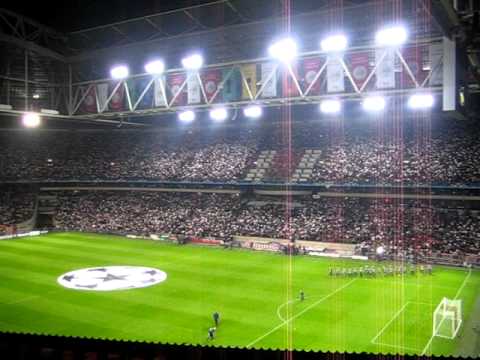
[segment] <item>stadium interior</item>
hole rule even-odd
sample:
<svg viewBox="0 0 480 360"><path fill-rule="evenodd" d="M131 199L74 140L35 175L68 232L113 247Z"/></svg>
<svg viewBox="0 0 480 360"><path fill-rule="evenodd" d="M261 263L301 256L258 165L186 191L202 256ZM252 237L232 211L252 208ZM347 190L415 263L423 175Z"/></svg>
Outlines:
<svg viewBox="0 0 480 360"><path fill-rule="evenodd" d="M0 333L0 349L8 358L81 359L147 359L200 358L178 353L188 345L224 349L222 354L207 353L213 358L235 358L225 348L277 350L276 355L258 354L258 358L284 358L295 351L479 357L480 353L480 61L480 7L476 1L400 0L221 0L213 1L146 1L146 6L119 1L109 16L110 5L54 2L60 18L20 2L0 8ZM149 349L136 355L117 354L114 349L78 350L79 345L28 346L25 353L8 344L12 333L164 344L176 349ZM111 303L114 314L99 320L100 309L108 310Z"/></svg>

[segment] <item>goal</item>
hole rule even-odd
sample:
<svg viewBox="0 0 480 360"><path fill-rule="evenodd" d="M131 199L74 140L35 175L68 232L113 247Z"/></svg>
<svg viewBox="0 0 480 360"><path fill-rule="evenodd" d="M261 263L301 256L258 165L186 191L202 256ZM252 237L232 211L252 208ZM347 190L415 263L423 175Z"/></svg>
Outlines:
<svg viewBox="0 0 480 360"><path fill-rule="evenodd" d="M435 310L433 316L433 336L445 338L452 339L456 337L458 333L462 323L462 300L455 300L444 298L442 300Z"/></svg>

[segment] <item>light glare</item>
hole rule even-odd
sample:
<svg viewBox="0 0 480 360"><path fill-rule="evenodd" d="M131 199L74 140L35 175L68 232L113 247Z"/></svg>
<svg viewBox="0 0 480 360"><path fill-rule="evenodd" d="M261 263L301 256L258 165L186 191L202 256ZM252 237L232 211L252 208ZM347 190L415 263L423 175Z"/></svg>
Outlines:
<svg viewBox="0 0 480 360"><path fill-rule="evenodd" d="M338 35L333 35L326 38L321 41L321 47L324 52L340 52L346 50L346 49L348 45L348 41L345 35L341 34L336 34Z"/></svg>
<svg viewBox="0 0 480 360"><path fill-rule="evenodd" d="M203 57L199 54L193 54L191 55L186 57L182 59L182 65L185 69L190 70L196 70L200 69L203 65Z"/></svg>
<svg viewBox="0 0 480 360"><path fill-rule="evenodd" d="M362 105L364 110L374 112L383 111L386 105L386 102L384 98L380 96L374 96L366 98L365 98Z"/></svg>
<svg viewBox="0 0 480 360"><path fill-rule="evenodd" d="M113 67L110 72L111 77L114 79L123 79L129 76L129 70L127 66L123 65L120 65Z"/></svg>
<svg viewBox="0 0 480 360"><path fill-rule="evenodd" d="M41 119L39 115L35 113L27 113L23 115L22 121L23 125L28 128L34 128L39 126L41 122Z"/></svg>
<svg viewBox="0 0 480 360"><path fill-rule="evenodd" d="M195 112L191 111L192 110L188 110L186 111L180 112L178 115L178 117L181 122L188 123L193 122L195 119Z"/></svg>
<svg viewBox="0 0 480 360"><path fill-rule="evenodd" d="M252 105L245 108L244 108L243 112L246 117L251 118L257 118L261 117L263 112L261 107L256 105Z"/></svg>
<svg viewBox="0 0 480 360"><path fill-rule="evenodd" d="M412 109L423 109L432 108L434 104L434 98L432 94L415 94L411 96L410 97L408 101L408 107Z"/></svg>
<svg viewBox="0 0 480 360"><path fill-rule="evenodd" d="M340 112L341 110L341 104L339 100L325 100L321 102L320 107L321 112L327 114L335 114Z"/></svg>
<svg viewBox="0 0 480 360"><path fill-rule="evenodd" d="M219 121L223 121L227 118L228 114L226 108L215 108L217 109L212 109L210 112L210 116L212 120Z"/></svg>
<svg viewBox="0 0 480 360"><path fill-rule="evenodd" d="M377 247L376 251L377 255L383 255L385 252L385 248L382 246L378 246L380 247Z"/></svg>
<svg viewBox="0 0 480 360"><path fill-rule="evenodd" d="M380 30L376 34L376 41L377 45L382 46L399 46L403 44L407 41L408 35L406 28L402 26L393 26L391 27L387 27Z"/></svg>
<svg viewBox="0 0 480 360"><path fill-rule="evenodd" d="M145 71L150 74L161 74L164 72L165 66L162 60L154 60L149 62L145 65Z"/></svg>
<svg viewBox="0 0 480 360"><path fill-rule="evenodd" d="M270 56L280 61L285 62L289 62L294 59L297 55L297 50L298 52L296 41L291 38L287 38L280 40L270 46L268 50Z"/></svg>

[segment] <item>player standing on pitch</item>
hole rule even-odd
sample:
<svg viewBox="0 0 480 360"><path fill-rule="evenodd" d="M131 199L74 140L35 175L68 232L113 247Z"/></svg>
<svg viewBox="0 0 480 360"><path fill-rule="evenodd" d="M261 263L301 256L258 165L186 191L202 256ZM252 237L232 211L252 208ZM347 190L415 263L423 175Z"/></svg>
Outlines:
<svg viewBox="0 0 480 360"><path fill-rule="evenodd" d="M212 327L208 329L208 340L214 340L215 335L216 331L216 327Z"/></svg>
<svg viewBox="0 0 480 360"><path fill-rule="evenodd" d="M219 325L220 315L217 311L215 311L212 316L213 316L213 318L216 328Z"/></svg>
<svg viewBox="0 0 480 360"><path fill-rule="evenodd" d="M302 289L300 292L300 301L304 301L305 297L304 291Z"/></svg>

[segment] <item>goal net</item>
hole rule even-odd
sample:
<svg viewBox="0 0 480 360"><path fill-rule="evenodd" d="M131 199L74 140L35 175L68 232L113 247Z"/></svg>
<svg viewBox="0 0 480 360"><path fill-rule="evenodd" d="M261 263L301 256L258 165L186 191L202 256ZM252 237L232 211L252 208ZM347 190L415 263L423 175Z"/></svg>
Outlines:
<svg viewBox="0 0 480 360"><path fill-rule="evenodd" d="M437 307L434 312L433 321L433 336L451 339L455 338L458 333L462 323L462 300L454 300L446 298L443 298L441 302Z"/></svg>

